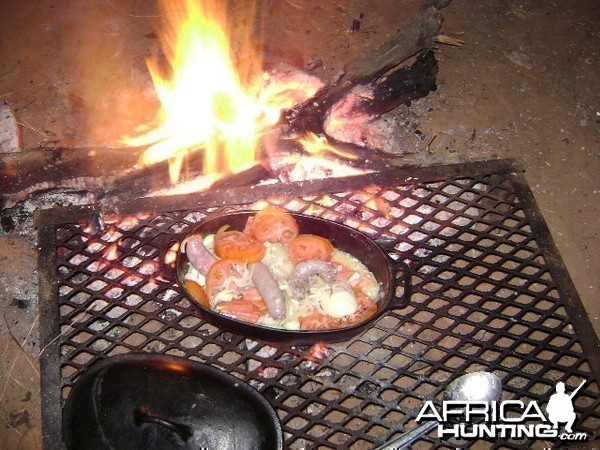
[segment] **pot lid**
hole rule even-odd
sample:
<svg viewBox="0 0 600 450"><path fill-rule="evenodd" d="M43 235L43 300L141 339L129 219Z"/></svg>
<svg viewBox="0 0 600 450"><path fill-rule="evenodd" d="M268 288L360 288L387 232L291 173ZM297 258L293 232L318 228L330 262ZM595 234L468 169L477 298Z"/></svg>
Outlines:
<svg viewBox="0 0 600 450"><path fill-rule="evenodd" d="M205 448L226 449L283 449L282 431L276 412L260 393L239 379L220 370L198 362L171 356L152 354L130 354L112 357L96 363L78 379L70 393L63 411L63 436L68 449L196 449Z"/></svg>

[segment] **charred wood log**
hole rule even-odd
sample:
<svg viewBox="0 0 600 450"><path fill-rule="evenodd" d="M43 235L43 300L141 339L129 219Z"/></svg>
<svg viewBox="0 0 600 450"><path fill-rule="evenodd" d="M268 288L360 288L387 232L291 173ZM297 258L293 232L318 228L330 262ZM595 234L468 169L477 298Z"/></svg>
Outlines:
<svg viewBox="0 0 600 450"><path fill-rule="evenodd" d="M418 137L411 132L412 126L395 114L385 115L390 111L403 104L409 105L412 100L423 97L436 88L437 63L432 50L424 50L410 67L402 67L383 77L377 85L359 85L354 88L327 113L324 122L324 130L329 142L344 142L368 148L374 156L395 156L413 151Z"/></svg>
<svg viewBox="0 0 600 450"><path fill-rule="evenodd" d="M144 148L38 148L16 153L0 154L0 209L10 208L29 197L55 191L71 196L87 196L87 192L97 199L143 197L155 191L167 189L173 186L169 178L169 160L141 167L138 163ZM227 174L219 183L225 187L235 187L247 182L257 182L266 176L264 168L255 168L238 174ZM203 159L202 151L191 152L185 159L182 172L185 179L192 179L202 175Z"/></svg>
<svg viewBox="0 0 600 450"><path fill-rule="evenodd" d="M420 11L412 22L406 27L402 29L389 41L377 49L353 61L346 66L342 75L336 80L322 88L314 97L290 110L286 115L288 135L301 134L308 131L320 134L326 134L323 127L324 119L332 107L348 94L351 89L360 84L375 84L380 77L425 49L433 47L435 38L440 29L442 20L439 12L436 8L432 7Z"/></svg>
<svg viewBox="0 0 600 450"><path fill-rule="evenodd" d="M412 65L398 68L380 78L375 84L355 86L327 111L319 124L319 134L326 136L329 143L339 149L346 148L351 153L360 154L359 159L382 160L385 164L389 163L389 158L410 151L410 146L403 145L407 131L405 124L393 117L383 116L388 112L403 104L409 104L413 100L420 98L437 89L436 81L438 67L433 50L424 50L415 58L411 58ZM300 131L289 133L289 129L283 128L280 139L293 139L305 133ZM274 146L280 146L280 142L276 142Z"/></svg>
<svg viewBox="0 0 600 450"><path fill-rule="evenodd" d="M257 184L262 181L271 177L271 173L267 168L260 164L255 165L238 173L231 173L227 174L212 184L210 188L213 189L229 189L246 186L252 186Z"/></svg>
<svg viewBox="0 0 600 450"><path fill-rule="evenodd" d="M93 148L37 148L16 153L0 154L0 208L9 207L23 200L33 193L54 190L62 190L72 192L98 190L107 185L115 176L134 170L142 152L143 151L139 149Z"/></svg>
<svg viewBox="0 0 600 450"><path fill-rule="evenodd" d="M430 92L437 89L436 83L438 71L437 61L432 50L425 50L418 55L412 66L400 68L385 76L375 85L365 86L369 93L360 97L348 114L374 115L378 116L388 112L403 104L409 104L412 100L424 97Z"/></svg>
<svg viewBox="0 0 600 450"><path fill-rule="evenodd" d="M98 200L102 201L111 198L123 199L139 197L143 197L153 192L170 188L174 185L170 178L169 166L170 162L168 159L149 165L144 166L118 177L114 178L101 189L98 194ZM186 155L182 164L182 172L191 178L196 176L202 174L203 160L203 151L200 150L191 152Z"/></svg>
<svg viewBox="0 0 600 450"><path fill-rule="evenodd" d="M98 194L97 198L103 209L111 209L111 205L117 205L121 202L134 198L146 197L158 192L165 192L176 186L180 187L187 182L201 181L203 174L203 161L204 151L200 149L185 156L180 177L175 183L170 178L168 167L168 161L163 161L152 165L146 166L127 175L114 180ZM230 172L223 174L220 178L210 185L210 189L228 189L243 186L249 186L257 184L270 176L266 168L260 164L256 164L246 169L236 173Z"/></svg>

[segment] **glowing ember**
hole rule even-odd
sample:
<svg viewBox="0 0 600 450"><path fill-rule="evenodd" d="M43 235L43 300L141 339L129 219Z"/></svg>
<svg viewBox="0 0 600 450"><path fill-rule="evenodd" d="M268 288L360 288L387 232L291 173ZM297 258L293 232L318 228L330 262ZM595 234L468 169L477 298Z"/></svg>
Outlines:
<svg viewBox="0 0 600 450"><path fill-rule="evenodd" d="M116 260L119 256L118 248L117 243L113 243L115 244L110 245L103 254L103 257L105 260L112 261Z"/></svg>
<svg viewBox="0 0 600 450"><path fill-rule="evenodd" d="M309 355L307 359L314 362L319 363L323 361L327 357L329 353L329 347L325 343L319 342L314 344L309 351Z"/></svg>
<svg viewBox="0 0 600 450"><path fill-rule="evenodd" d="M156 263L152 261L148 261L144 263L138 268L138 273L145 275L151 275L158 271L158 268Z"/></svg>
<svg viewBox="0 0 600 450"><path fill-rule="evenodd" d="M290 181L298 181L329 178L334 176L338 177L358 175L373 172L370 170L355 168L342 163L323 157L318 157L290 156L285 158L287 163L292 169L286 174Z"/></svg>
<svg viewBox="0 0 600 450"><path fill-rule="evenodd" d="M280 164L286 165L291 168L285 173L286 179L281 181L299 181L359 175L372 172L370 169L351 167L343 161L354 160L359 157L355 154L334 146L323 136L319 136L313 133L309 133L305 136L297 140L309 156L296 154L279 157ZM336 156L342 158L342 160L335 160Z"/></svg>
<svg viewBox="0 0 600 450"><path fill-rule="evenodd" d="M170 265L174 264L177 258L179 250L179 243L175 243L174 245L169 248L165 255L164 260L165 264Z"/></svg>
<svg viewBox="0 0 600 450"><path fill-rule="evenodd" d="M128 231L132 229L138 225L140 221L141 218L136 216L132 216L124 218L120 221L119 227L121 230Z"/></svg>
<svg viewBox="0 0 600 450"><path fill-rule="evenodd" d="M102 219L103 223L112 225L117 224L119 228L126 231L131 229L137 225L143 217L144 219L148 215L140 214L141 215L124 217L116 216L104 216ZM108 231L111 233L117 233L116 229L112 228Z"/></svg>
<svg viewBox="0 0 600 450"><path fill-rule="evenodd" d="M375 211L377 211L384 216L390 218L391 207L390 202L385 199L379 197L373 196L372 198L366 201L365 206Z"/></svg>
<svg viewBox="0 0 600 450"><path fill-rule="evenodd" d="M158 192L157 195L181 195L196 192L202 191L207 189L216 181L221 178L221 174L215 173L213 174L208 174L202 177L192 180L184 182L179 183L173 187Z"/></svg>

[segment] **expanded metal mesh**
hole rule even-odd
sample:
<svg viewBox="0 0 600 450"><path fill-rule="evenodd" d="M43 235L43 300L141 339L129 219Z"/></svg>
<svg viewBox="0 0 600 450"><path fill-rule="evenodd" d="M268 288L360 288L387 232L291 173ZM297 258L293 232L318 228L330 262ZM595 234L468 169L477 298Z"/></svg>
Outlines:
<svg viewBox="0 0 600 450"><path fill-rule="evenodd" d="M510 173L456 175L432 181L398 182L393 179L360 177L344 190L305 195L299 185L297 195L276 196L258 201L214 206L219 200L190 209L108 219L102 232L81 220L53 225L54 267L44 268L55 283L55 305L60 323L59 352L61 403L78 376L98 359L129 352L163 353L197 360L226 370L260 390L275 408L282 422L286 448L371 448L415 426L416 415L427 399L440 405L444 387L459 374L479 370L491 371L503 379L502 399L533 400L545 405L558 380L566 382L569 390L588 380L574 401L578 417L575 429L596 436L600 427L599 389L587 359L599 357L584 354L539 241L548 238L535 233ZM326 218L356 228L373 238L391 257L405 261L411 269L414 294L408 307L387 313L361 334L345 342L312 348L272 344L233 334L207 322L174 285L161 277L159 259L167 236L187 231L213 213L275 205L290 211ZM478 447L545 447L549 443L528 438L509 441L494 439L477 441ZM439 441L434 430L414 448L471 446L476 443L462 440ZM45 410L60 414L60 405L44 404Z"/></svg>

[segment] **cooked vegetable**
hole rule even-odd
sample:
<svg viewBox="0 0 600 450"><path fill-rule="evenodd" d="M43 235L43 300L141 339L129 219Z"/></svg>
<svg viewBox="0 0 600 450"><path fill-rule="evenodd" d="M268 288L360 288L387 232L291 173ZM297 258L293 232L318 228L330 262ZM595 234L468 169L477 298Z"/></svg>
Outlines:
<svg viewBox="0 0 600 450"><path fill-rule="evenodd" d="M205 246L203 242L203 237L200 235L193 235L184 241L183 249L187 255L188 259L197 271L203 275L207 273L212 264L218 260Z"/></svg>
<svg viewBox="0 0 600 450"><path fill-rule="evenodd" d="M375 301L368 296L363 294L358 294L356 298L358 302L359 306L358 310L355 313L348 317L345 323L346 326L358 324L364 322L374 315L377 311L377 305Z"/></svg>
<svg viewBox="0 0 600 450"><path fill-rule="evenodd" d="M316 259L326 261L330 261L334 248L330 241L320 236L309 234L302 234L293 239L290 243L288 249L290 258L293 264L297 264L302 261L310 259Z"/></svg>
<svg viewBox="0 0 600 450"><path fill-rule="evenodd" d="M185 283L185 287L195 300L197 300L201 305L205 307L210 308L210 303L207 295L204 289L201 285L194 281L186 278Z"/></svg>
<svg viewBox="0 0 600 450"><path fill-rule="evenodd" d="M214 247L216 255L223 259L231 259L245 261L251 263L260 261L264 257L266 250L263 244L250 235L243 232L232 230L225 231L223 227L215 235Z"/></svg>
<svg viewBox="0 0 600 450"><path fill-rule="evenodd" d="M338 318L322 312L315 308L311 313L299 318L301 330L325 330L346 327L359 324L364 322L373 316L377 311L377 304L371 299L364 295L360 294L355 297L358 302L358 308L356 312L348 316L342 318Z"/></svg>
<svg viewBox="0 0 600 450"><path fill-rule="evenodd" d="M262 263L251 263L249 267L252 280L266 305L269 313L274 319L282 319L285 315L285 302L279 285L267 267Z"/></svg>
<svg viewBox="0 0 600 450"><path fill-rule="evenodd" d="M267 309L259 294L258 296L251 294L249 289L248 294L245 293L243 297L221 302L215 308L222 314L244 321L254 323L258 322L259 318L267 312Z"/></svg>
<svg viewBox="0 0 600 450"><path fill-rule="evenodd" d="M333 329L341 327L341 320L320 312L314 310L309 314L299 317L300 330L309 331L313 331Z"/></svg>
<svg viewBox="0 0 600 450"><path fill-rule="evenodd" d="M219 292L225 289L228 289L235 293L241 289L242 271L242 267L243 263L239 261L229 260L219 260L210 267L206 277L206 288L205 290L212 305Z"/></svg>
<svg viewBox="0 0 600 450"><path fill-rule="evenodd" d="M262 242L282 243L287 244L298 235L299 229L294 217L283 211L276 209L266 209L259 212L248 220L245 231L253 236L257 239Z"/></svg>
<svg viewBox="0 0 600 450"><path fill-rule="evenodd" d="M266 265L267 265L275 277L280 283L289 278L294 268L294 267L289 258L287 247L279 243L266 243L265 245L267 249L265 256L262 261Z"/></svg>
<svg viewBox="0 0 600 450"><path fill-rule="evenodd" d="M322 299L320 305L325 313L335 318L343 318L356 313L359 308L359 303L350 285L345 282L337 282L332 285L331 295L328 296Z"/></svg>

